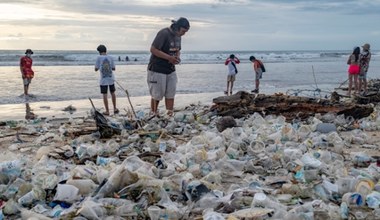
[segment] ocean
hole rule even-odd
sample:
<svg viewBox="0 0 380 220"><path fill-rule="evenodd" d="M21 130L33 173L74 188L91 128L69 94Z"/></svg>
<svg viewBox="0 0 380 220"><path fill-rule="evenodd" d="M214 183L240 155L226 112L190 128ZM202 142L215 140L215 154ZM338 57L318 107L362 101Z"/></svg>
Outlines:
<svg viewBox="0 0 380 220"><path fill-rule="evenodd" d="M331 51L327 50L313 51L189 51L183 50L181 56L182 62L177 67L178 80L177 93L182 94L209 93L220 92L221 96L226 87L227 68L224 64L225 59L232 53L242 61L237 67L239 71L236 77L233 91L251 91L254 87L254 77L252 65L248 58L253 55L264 62L267 71L263 75L260 86L260 92L270 94L277 92L309 96L320 95L326 96L337 87L347 80L347 66L346 61L351 51ZM101 98L98 82L99 73L94 71L94 63L98 55L96 51L56 51L34 50L33 59L33 69L35 73L35 77L31 83L29 92L35 96L27 101L30 102L78 100L90 98ZM114 58L116 65L115 77L117 81L132 97L145 96L149 95L146 79L146 69L150 55L149 51L107 51ZM15 50L0 50L0 75L2 82L0 89L0 104L13 104L24 103L22 82L19 67L19 60L25 51ZM368 74L368 79L380 78L380 51L372 51L372 58ZM117 97L125 97L125 92L117 86Z"/></svg>

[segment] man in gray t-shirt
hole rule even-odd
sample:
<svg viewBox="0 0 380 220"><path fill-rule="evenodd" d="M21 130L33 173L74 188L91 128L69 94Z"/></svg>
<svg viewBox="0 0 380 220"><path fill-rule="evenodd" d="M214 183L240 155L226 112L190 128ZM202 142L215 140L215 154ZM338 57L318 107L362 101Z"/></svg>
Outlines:
<svg viewBox="0 0 380 220"><path fill-rule="evenodd" d="M116 107L116 102L115 87L114 83L115 79L114 76L113 71L115 71L115 65L112 57L107 55L107 50L105 46L103 45L99 45L97 49L100 55L98 57L95 64L95 71L99 70L100 74L100 81L99 79L101 95L102 93L103 95L103 100L105 108L105 112L102 113L105 115L109 115L108 98L108 87L109 89L111 94L113 106L114 108L114 114L120 113L119 112L119 111Z"/></svg>
<svg viewBox="0 0 380 220"><path fill-rule="evenodd" d="M173 21L172 25L159 31L156 36L150 48L151 55L148 67L147 81L151 97L151 113L158 116L158 109L159 101L165 97L165 104L168 116L173 116L174 100L176 91L177 77L175 70L175 65L180 63L181 37L189 30L190 26L189 21L185 18L180 17L177 21Z"/></svg>

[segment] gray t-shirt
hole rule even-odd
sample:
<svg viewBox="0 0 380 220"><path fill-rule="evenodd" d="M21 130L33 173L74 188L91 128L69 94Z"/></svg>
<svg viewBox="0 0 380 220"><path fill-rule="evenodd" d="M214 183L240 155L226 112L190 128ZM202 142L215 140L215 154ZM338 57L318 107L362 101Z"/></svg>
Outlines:
<svg viewBox="0 0 380 220"><path fill-rule="evenodd" d="M105 55L99 55L96 61L95 68L99 70L100 74L100 79L99 81L100 85L110 85L114 84L115 76L114 78L113 70L115 70L115 65L113 60L111 56Z"/></svg>
<svg viewBox="0 0 380 220"><path fill-rule="evenodd" d="M177 52L181 51L181 37L176 36L174 32L169 28L164 28L158 32L152 44L155 48L163 52L172 56L175 56ZM168 60L157 57L155 55L151 54L150 60L148 66L148 70L165 74L169 74L175 71L175 65L172 64L168 62Z"/></svg>

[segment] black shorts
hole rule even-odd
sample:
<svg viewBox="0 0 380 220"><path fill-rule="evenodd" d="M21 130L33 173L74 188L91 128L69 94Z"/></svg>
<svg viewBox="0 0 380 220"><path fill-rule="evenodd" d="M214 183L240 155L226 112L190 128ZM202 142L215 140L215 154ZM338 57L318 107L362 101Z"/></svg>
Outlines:
<svg viewBox="0 0 380 220"><path fill-rule="evenodd" d="M100 85L100 88L101 94L107 94L108 88L109 87L110 92L113 93L115 92L115 85L113 84L111 85Z"/></svg>

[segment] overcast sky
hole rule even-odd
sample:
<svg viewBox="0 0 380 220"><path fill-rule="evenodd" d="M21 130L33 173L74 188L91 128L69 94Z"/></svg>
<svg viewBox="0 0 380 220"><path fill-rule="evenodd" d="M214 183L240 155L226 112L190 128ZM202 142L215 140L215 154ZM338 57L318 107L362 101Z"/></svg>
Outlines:
<svg viewBox="0 0 380 220"><path fill-rule="evenodd" d="M171 24L171 20L182 16L189 19L191 27L182 40L182 50L189 50L331 50L351 50L355 45L360 46L367 42L371 44L371 49L380 49L380 0L262 0L258 1L254 0L0 0L1 11L0 16L0 49L19 49L32 48L36 50L93 50L101 43L106 45L109 50L148 50L154 37L159 29L167 27Z"/></svg>

